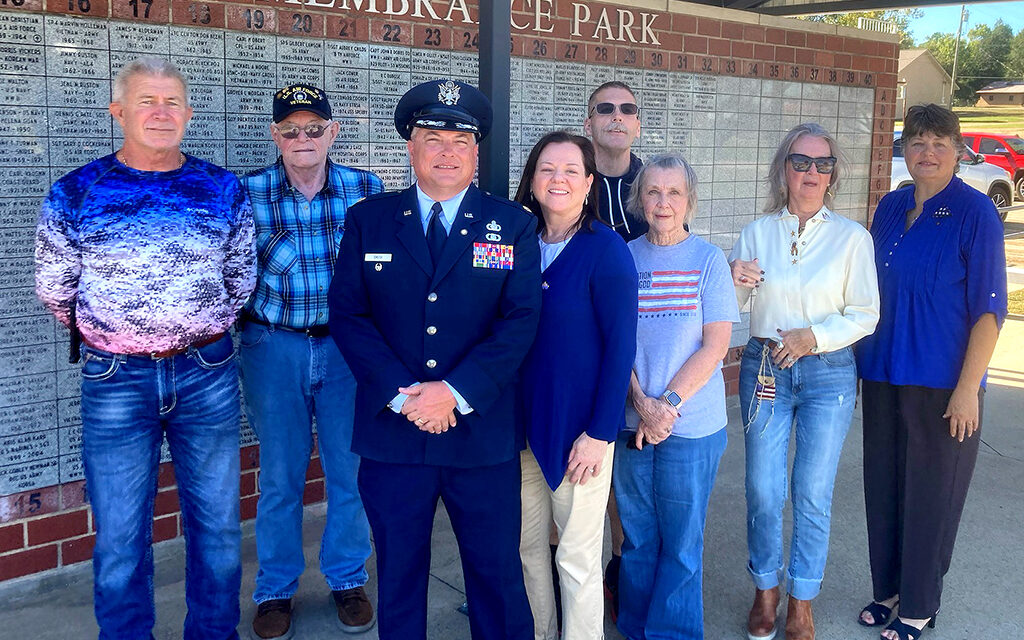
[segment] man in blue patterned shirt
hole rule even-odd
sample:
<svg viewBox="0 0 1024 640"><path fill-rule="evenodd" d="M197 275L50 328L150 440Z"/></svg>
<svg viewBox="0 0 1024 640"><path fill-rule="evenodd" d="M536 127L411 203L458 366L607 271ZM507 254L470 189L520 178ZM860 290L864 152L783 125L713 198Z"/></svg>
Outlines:
<svg viewBox="0 0 1024 640"><path fill-rule="evenodd" d="M240 354L248 417L261 442L260 494L256 524L259 567L253 599L258 606L252 629L256 638L291 638L291 601L304 568L302 537L303 492L312 446L312 422L315 417L320 461L326 480L327 518L321 544L320 569L332 591L342 629L351 634L367 630L375 624L373 609L363 589L368 577L364 566L371 553L369 528L356 484L359 457L351 452L355 380L328 331L327 293L343 232L347 208L369 195L383 191L383 184L376 174L331 163L327 154L339 131L325 91L302 83L276 92L270 133L281 154L276 163L242 178L252 203L257 232L258 280L256 290L244 312Z"/></svg>
<svg viewBox="0 0 1024 640"><path fill-rule="evenodd" d="M228 330L254 287L255 269L252 213L237 178L226 170L181 152L180 145L191 113L185 79L174 65L160 58L143 58L127 64L115 78L110 112L124 131L123 148L67 174L53 185L42 207L36 238L36 292L61 323L79 331L83 342L81 378L82 458L96 532L93 560L95 613L101 638L150 638L154 624L152 522L161 444L166 436L172 456L186 544L186 617L182 637L187 640L236 640L240 610L239 438L240 412L238 373Z"/></svg>

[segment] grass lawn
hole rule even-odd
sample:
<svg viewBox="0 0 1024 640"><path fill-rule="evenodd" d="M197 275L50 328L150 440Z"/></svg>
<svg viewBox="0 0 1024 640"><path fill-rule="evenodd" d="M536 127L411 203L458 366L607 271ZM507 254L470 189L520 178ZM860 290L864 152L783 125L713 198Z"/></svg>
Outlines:
<svg viewBox="0 0 1024 640"><path fill-rule="evenodd" d="M1024 135L1024 106L999 108L987 107L965 107L955 108L954 111L960 118L961 131L967 131L989 133L1010 133ZM895 124L895 129L902 129L903 122L898 120Z"/></svg>
<svg viewBox="0 0 1024 640"><path fill-rule="evenodd" d="M1008 304L1009 313L1020 315L1024 315L1024 289L1009 293Z"/></svg>

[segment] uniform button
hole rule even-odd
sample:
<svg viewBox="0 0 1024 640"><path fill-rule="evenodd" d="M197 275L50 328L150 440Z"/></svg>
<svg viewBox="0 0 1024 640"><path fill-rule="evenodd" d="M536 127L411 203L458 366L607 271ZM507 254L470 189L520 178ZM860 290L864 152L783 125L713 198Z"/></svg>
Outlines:
<svg viewBox="0 0 1024 640"><path fill-rule="evenodd" d="M891 250L889 253L890 257L892 254Z"/></svg>
<svg viewBox="0 0 1024 640"><path fill-rule="evenodd" d="M426 329L426 333L432 336L436 334L438 329L434 326L428 326Z"/></svg>
<svg viewBox="0 0 1024 640"><path fill-rule="evenodd" d="M887 262L883 264L885 265L883 266L888 267L889 265L889 263Z"/></svg>
<svg viewBox="0 0 1024 640"><path fill-rule="evenodd" d="M434 359L430 359L425 362L427 368L428 368L432 369L436 367L437 363Z"/></svg>
<svg viewBox="0 0 1024 640"><path fill-rule="evenodd" d="M435 302L437 299L437 294L433 292L431 292L427 297L427 301L430 302Z"/></svg>

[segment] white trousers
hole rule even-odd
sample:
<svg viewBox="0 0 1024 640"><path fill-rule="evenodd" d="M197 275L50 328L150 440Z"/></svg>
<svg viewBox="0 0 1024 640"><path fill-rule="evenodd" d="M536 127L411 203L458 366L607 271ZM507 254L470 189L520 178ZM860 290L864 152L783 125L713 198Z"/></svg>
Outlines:
<svg viewBox="0 0 1024 640"><path fill-rule="evenodd" d="M550 526L553 519L557 529L559 541L556 557L561 593L563 621L562 640L604 640L604 611L602 557L605 515L611 482L614 444L609 442L600 473L583 485L571 484L566 476L553 493L549 487L532 452L528 449L521 453L522 481L522 532L520 548L526 589L534 619L535 640L559 640L551 569Z"/></svg>

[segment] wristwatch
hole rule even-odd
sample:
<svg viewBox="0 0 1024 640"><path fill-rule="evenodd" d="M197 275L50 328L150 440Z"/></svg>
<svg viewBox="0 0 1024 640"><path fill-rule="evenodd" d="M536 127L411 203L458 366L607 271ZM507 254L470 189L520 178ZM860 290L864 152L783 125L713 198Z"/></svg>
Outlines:
<svg viewBox="0 0 1024 640"><path fill-rule="evenodd" d="M661 395L661 399L665 401L672 406L678 411L683 403L683 402L679 395L675 392L671 390L667 390Z"/></svg>

